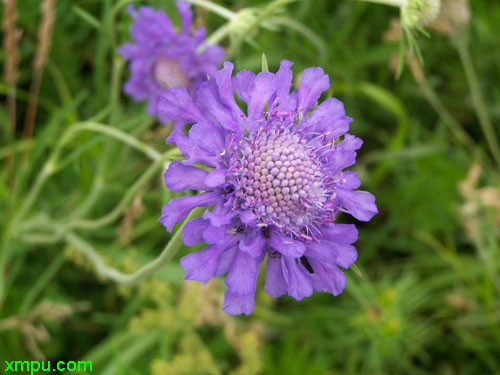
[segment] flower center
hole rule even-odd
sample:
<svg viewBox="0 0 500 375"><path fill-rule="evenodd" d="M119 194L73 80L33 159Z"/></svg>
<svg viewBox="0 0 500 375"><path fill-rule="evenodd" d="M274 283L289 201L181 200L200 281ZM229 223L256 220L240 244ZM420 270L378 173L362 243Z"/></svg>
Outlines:
<svg viewBox="0 0 500 375"><path fill-rule="evenodd" d="M324 178L321 165L312 147L296 133L292 133L289 129L274 129L263 130L242 139L235 155L237 160L233 160L237 166L233 172L238 187L237 193L242 208L251 209L264 224L274 224L286 231L299 236L307 231L308 227L318 215L320 211L324 212L323 205L329 198L323 182Z"/></svg>
<svg viewBox="0 0 500 375"><path fill-rule="evenodd" d="M183 70L178 62L172 59L168 58L161 58L155 63L153 75L155 80L161 85L167 88L176 87L188 87L190 82L189 79Z"/></svg>

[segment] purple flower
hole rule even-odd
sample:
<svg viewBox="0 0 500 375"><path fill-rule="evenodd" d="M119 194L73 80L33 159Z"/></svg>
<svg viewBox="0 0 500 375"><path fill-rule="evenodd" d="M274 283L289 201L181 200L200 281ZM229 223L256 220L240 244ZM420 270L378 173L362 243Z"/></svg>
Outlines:
<svg viewBox="0 0 500 375"><path fill-rule="evenodd" d="M212 210L206 210L203 216L189 221L183 229L183 239L187 247L204 241L208 247L181 258L181 265L186 271L186 279L205 283L213 277L228 273L225 281L228 289L225 295L223 310L230 314L249 314L253 311L257 277L260 263L267 257L265 292L276 298L286 293L299 301L317 291L324 291L338 296L343 290L347 279L339 267L346 269L358 258L354 245L358 234L354 224L335 224L337 212L345 212L362 221L369 221L377 212L374 196L367 192L357 190L361 184L356 173L343 170L355 163L356 151L363 144L360 139L347 133L351 119L345 115L343 103L331 97L314 108L322 92L329 88L329 78L320 67L303 70L300 87L290 93L293 75L290 61L282 61L278 73L241 71L231 78L233 66L229 61L210 79L202 84L193 100L184 88L170 88L160 97L159 112L163 117L193 125L187 135L176 129L166 142L177 144L187 160L172 163L164 176L166 186L176 192L187 189L206 191L202 194L174 199L164 206L159 220L170 232L193 208L213 206ZM235 100L235 93L246 109L242 110ZM194 163L207 165L207 169L195 168Z"/></svg>
<svg viewBox="0 0 500 375"><path fill-rule="evenodd" d="M132 5L127 9L134 20L130 33L134 43L125 43L117 52L130 62L131 76L124 86L124 91L136 101L148 101L148 112L152 115L157 114L158 100L162 92L168 87L185 87L193 93L206 78L215 74L224 55L223 49L219 46L209 46L201 54L197 53L197 49L205 40L205 28L200 28L191 33L193 14L188 3L179 0L176 4L178 9L183 29L178 33L174 28L170 19L163 11L144 6L140 7L136 11ZM161 121L166 121L159 116Z"/></svg>

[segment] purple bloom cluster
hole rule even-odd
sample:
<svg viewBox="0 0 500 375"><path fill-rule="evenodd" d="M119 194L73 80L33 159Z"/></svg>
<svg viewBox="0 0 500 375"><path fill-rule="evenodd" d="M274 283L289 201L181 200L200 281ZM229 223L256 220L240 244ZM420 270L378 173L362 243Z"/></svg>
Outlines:
<svg viewBox="0 0 500 375"><path fill-rule="evenodd" d="M120 55L130 61L131 78L125 83L124 91L137 101L148 101L148 112L152 115L157 115L158 100L164 89L172 87L184 87L193 93L208 76L214 75L224 55L223 49L219 46L209 46L201 54L197 53L197 48L205 41L206 29L200 28L191 33L193 14L188 3L180 1L176 3L183 29L178 33L174 28L172 22L164 12L145 6L140 7L136 11L132 5L127 9L134 20L130 33L135 43L126 43L117 51ZM167 121L159 116L162 122Z"/></svg>
<svg viewBox="0 0 500 375"><path fill-rule="evenodd" d="M346 281L342 268L347 269L358 257L353 243L358 239L355 224L335 224L337 212L345 212L362 221L369 221L377 212L374 196L367 192L357 190L361 184L356 172L343 170L355 163L356 151L363 144L360 139L347 133L351 119L346 116L342 102L334 98L327 99L314 108L319 97L330 85L328 77L320 67L303 70L299 89L290 92L293 75L291 68L292 62L283 60L277 73L241 71L232 77L233 64L226 62L223 68L202 84L192 98L185 88L173 88L163 91L158 110L161 117L186 124L193 124L187 135L176 128L167 141L177 145L187 159L171 164L164 177L166 186L174 192L185 190L202 190L202 194L173 199L163 207L160 220L169 231L196 207L214 207L205 211L203 216L189 221L183 229L183 241L188 247L204 241L208 246L181 259L181 265L186 271L186 279L205 283L213 277L228 273L225 281L228 289L224 299L223 310L230 314L249 314L253 311L257 277L261 262L267 257L265 291L275 298L287 293L298 301L316 291L324 291L338 296L344 288ZM235 100L235 93L242 105L243 111ZM204 165L209 168L197 168L194 164Z"/></svg>

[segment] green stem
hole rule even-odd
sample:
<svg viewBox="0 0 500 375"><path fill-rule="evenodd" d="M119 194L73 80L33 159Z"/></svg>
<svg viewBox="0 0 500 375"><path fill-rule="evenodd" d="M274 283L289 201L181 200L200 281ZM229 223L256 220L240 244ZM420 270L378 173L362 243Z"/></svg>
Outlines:
<svg viewBox="0 0 500 375"><path fill-rule="evenodd" d="M405 2L404 0L354 0L356 1L360 1L374 3L392 6L397 7L399 8L403 6Z"/></svg>
<svg viewBox="0 0 500 375"><path fill-rule="evenodd" d="M477 75L470 55L466 44L465 35L459 35L453 39L459 53L460 57L471 92L473 103L481 128L491 152L498 166L500 167L500 148L497 137L487 111L487 109L484 98L482 94Z"/></svg>
<svg viewBox="0 0 500 375"><path fill-rule="evenodd" d="M150 166L132 186L119 203L111 212L97 219L77 220L67 225L70 228L95 229L107 225L119 217L121 213L125 210L129 203L143 186L157 171L160 167L164 166L164 162L171 157L174 152L177 152L177 148L166 153Z"/></svg>
<svg viewBox="0 0 500 375"><path fill-rule="evenodd" d="M443 104L439 96L429 84L423 72L417 72L422 74L417 74L413 71L415 80L419 86L426 99L436 112L445 125L449 127L454 136L467 148L476 159L480 161L483 166L489 171L491 171L490 161L482 154L480 149L476 146L474 141L467 133L460 124Z"/></svg>
<svg viewBox="0 0 500 375"><path fill-rule="evenodd" d="M152 159L157 160L161 158L161 154L153 148L143 142L132 136L117 129L117 128L94 122L90 122L82 122L71 127L59 143L54 149L54 158L56 158L65 144L71 140L74 136L80 132L89 131L104 134L121 141L126 144L142 152Z"/></svg>
<svg viewBox="0 0 500 375"><path fill-rule="evenodd" d="M60 253L57 257L55 257L48 267L47 267L36 281L24 298L20 310L21 314L26 313L33 304L36 299L41 293L46 286L50 281L56 274L65 262L65 258L64 253Z"/></svg>
<svg viewBox="0 0 500 375"><path fill-rule="evenodd" d="M231 20L236 17L236 13L233 12L226 8L207 0L186 0L189 2L195 5L197 5L213 12L229 20Z"/></svg>
<svg viewBox="0 0 500 375"><path fill-rule="evenodd" d="M201 215L205 208L197 208L190 213L182 225L170 240L167 245L158 257L135 272L130 274L126 274L114 268L110 267L103 263L102 259L95 249L81 238L72 232L68 232L65 236L66 241L78 251L85 255L88 259L94 265L96 273L101 277L123 284L131 285L135 284L151 275L171 260L182 246L182 230L185 224L190 220Z"/></svg>
<svg viewBox="0 0 500 375"><path fill-rule="evenodd" d="M106 134L127 144L143 152L148 156L157 162L153 165L157 166L158 162L161 164L168 157L168 153L163 155L146 144L127 134L122 132L117 129L97 123L89 122L82 122L70 128L56 145L41 170L22 205L12 220L11 228L17 228L15 227L31 208L42 187L47 179L57 171L57 167L58 157L63 147L67 143L78 133L84 131L91 131Z"/></svg>

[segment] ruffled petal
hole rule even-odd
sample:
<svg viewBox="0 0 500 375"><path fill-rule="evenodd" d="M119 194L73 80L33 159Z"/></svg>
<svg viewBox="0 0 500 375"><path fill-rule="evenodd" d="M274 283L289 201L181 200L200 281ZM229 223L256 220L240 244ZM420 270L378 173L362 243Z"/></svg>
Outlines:
<svg viewBox="0 0 500 375"><path fill-rule="evenodd" d="M338 197L341 203L345 208L343 211L348 213L357 219L363 221L369 221L374 215L378 213L378 210L375 204L375 197L370 193L363 191L353 191L341 189L338 189Z"/></svg>
<svg viewBox="0 0 500 375"><path fill-rule="evenodd" d="M228 272L229 272L230 269L237 251L237 247L233 247L223 252L220 258L218 266L215 273L215 276L221 276Z"/></svg>
<svg viewBox="0 0 500 375"><path fill-rule="evenodd" d="M279 105L281 110L292 110L289 105L290 97L290 90L292 85L293 73L290 68L294 62L286 60L281 60L280 67L276 73L275 76L276 98L277 97Z"/></svg>
<svg viewBox="0 0 500 375"><path fill-rule="evenodd" d="M202 233L205 228L208 224L206 220L202 218L196 218L191 220L184 225L182 234L183 242L186 246L191 246L195 245L204 241Z"/></svg>
<svg viewBox="0 0 500 375"><path fill-rule="evenodd" d="M331 242L342 244L351 244L357 241L358 237L358 230L354 224L331 224L321 228L323 238Z"/></svg>
<svg viewBox="0 0 500 375"><path fill-rule="evenodd" d="M243 224L252 226L256 226L257 216L250 210L241 210L239 213L240 218Z"/></svg>
<svg viewBox="0 0 500 375"><path fill-rule="evenodd" d="M344 274L337 266L329 264L319 262L313 259L310 259L309 262L311 266L314 271L310 276L314 290L320 292L322 291L330 293L336 296L342 293L345 287L346 283L346 279Z"/></svg>
<svg viewBox="0 0 500 375"><path fill-rule="evenodd" d="M326 91L330 86L329 77L325 74L323 69L318 67L310 68L304 70L302 74L299 87L297 91L297 106L299 110L306 111L314 106L316 101L320 98L322 92Z"/></svg>
<svg viewBox="0 0 500 375"><path fill-rule="evenodd" d="M181 258L180 263L182 267L186 272L185 280L199 281L205 284L214 276L218 266L221 254L227 247L224 245L211 245L197 252L191 253Z"/></svg>
<svg viewBox="0 0 500 375"><path fill-rule="evenodd" d="M337 264L338 252L338 248L330 243L326 241L322 241L318 243L316 242L307 243L306 247L307 249L304 255L308 258L314 258L322 262L334 264Z"/></svg>
<svg viewBox="0 0 500 375"><path fill-rule="evenodd" d="M175 224L179 223L183 218L187 216L192 209L199 206L209 206L217 202L220 198L218 194L213 192L209 192L200 195L186 196L179 198L173 199L168 203L162 207L162 215L159 220L167 229L170 232Z"/></svg>
<svg viewBox="0 0 500 375"><path fill-rule="evenodd" d="M296 260L291 258L285 257L281 257L282 266L283 270L284 278L287 284L288 295L289 295L299 301L306 297L310 296L313 292L313 288L310 280L308 276L309 274L307 270L301 264L297 264Z"/></svg>
<svg viewBox="0 0 500 375"><path fill-rule="evenodd" d="M196 167L186 166L176 160L170 164L168 169L164 172L164 179L166 187L175 192L179 192L185 190L208 190L207 184L205 184L205 180L209 174L208 172Z"/></svg>
<svg viewBox="0 0 500 375"><path fill-rule="evenodd" d="M237 315L244 314L248 316L253 312L255 305L255 298L254 294L250 294L245 296L239 296L229 291L225 293L223 305L223 311L231 315Z"/></svg>
<svg viewBox="0 0 500 375"><path fill-rule="evenodd" d="M263 119L264 117L263 111L265 105L269 100L275 91L274 80L274 74L267 72L260 72L255 78L253 84L251 92L249 96L248 107L248 118L253 119Z"/></svg>
<svg viewBox="0 0 500 375"><path fill-rule="evenodd" d="M225 282L228 288L228 291L236 295L241 296L255 293L257 276L259 271L259 267L262 257L255 258L243 251L238 251L235 257L232 265L227 277L226 276Z"/></svg>
<svg viewBox="0 0 500 375"><path fill-rule="evenodd" d="M204 214L203 217L208 220L209 220L212 225L218 227L229 224L231 221L238 213L236 210L232 210L228 208L221 205L216 205L211 213L208 209Z"/></svg>
<svg viewBox="0 0 500 375"><path fill-rule="evenodd" d="M240 99L244 101L245 103L249 103L252 90L251 91L256 75L252 72L247 70L243 70L238 72L233 79L233 87Z"/></svg>
<svg viewBox="0 0 500 375"><path fill-rule="evenodd" d="M335 98L329 98L324 101L312 112L308 118L304 120L301 126L311 128L311 131L321 133L325 133L327 137L325 138L328 140L334 139L346 133L349 129L349 125L352 119L346 116L343 103Z"/></svg>
<svg viewBox="0 0 500 375"><path fill-rule="evenodd" d="M220 133L220 128L213 124L204 120L203 122L199 122L192 126L189 132L189 139L192 143L197 145L210 154L214 156L219 156L221 152L223 152L225 146L224 141L224 136Z"/></svg>
<svg viewBox="0 0 500 375"><path fill-rule="evenodd" d="M272 297L277 298L283 295L287 292L287 284L284 278L283 273L281 258L268 255L267 261L266 274L266 278L265 291Z"/></svg>
<svg viewBox="0 0 500 375"><path fill-rule="evenodd" d="M348 189L351 190L359 188L361 186L361 182L359 178L357 173L352 171L345 171L341 173L338 184L344 189Z"/></svg>
<svg viewBox="0 0 500 375"><path fill-rule="evenodd" d="M181 121L185 123L194 123L205 120L203 115L188 93L186 88L169 88L164 91L159 100L158 108L158 112L161 117L165 119L169 119L175 121Z"/></svg>
<svg viewBox="0 0 500 375"><path fill-rule="evenodd" d="M215 168L217 169L212 170L206 177L204 181L207 186L212 188L224 184L226 180L227 170L225 169L219 168Z"/></svg>
<svg viewBox="0 0 500 375"><path fill-rule="evenodd" d="M224 62L224 68L220 70L216 73L216 81L218 86L220 99L222 103L228 107L233 113L233 117L236 121L245 115L244 114L236 103L233 90L231 78L231 74L234 68L233 64L229 62Z"/></svg>
<svg viewBox="0 0 500 375"><path fill-rule="evenodd" d="M261 255L264 247L266 243L266 238L261 235L257 235L254 233L249 233L244 239L239 242L239 248L253 257L257 257Z"/></svg>
<svg viewBox="0 0 500 375"><path fill-rule="evenodd" d="M129 5L128 10L134 20L134 23L131 28L130 33L135 42L141 45L144 45L153 48L160 45L166 41L175 41L177 37L171 21L163 12L147 6L140 6L137 11L135 11L133 5Z"/></svg>
<svg viewBox="0 0 500 375"><path fill-rule="evenodd" d="M269 245L274 249L279 252L286 257L297 258L301 257L305 253L306 248L303 242L297 241L292 239L285 236L278 230L272 229L270 233Z"/></svg>
<svg viewBox="0 0 500 375"><path fill-rule="evenodd" d="M201 103L203 106L205 115L213 121L219 124L223 128L236 132L240 132L239 117L237 120L231 110L222 103L221 100L217 83L215 79L208 79L210 80L203 82L198 90L196 99L197 103Z"/></svg>
<svg viewBox="0 0 500 375"><path fill-rule="evenodd" d="M189 35L192 22L193 18L193 14L190 8L190 3L189 3L182 1L176 1L176 6L178 10L181 21L182 27L182 34L185 35Z"/></svg>
<svg viewBox="0 0 500 375"><path fill-rule="evenodd" d="M339 247L338 256L336 262L337 264L345 269L349 268L357 259L358 255L357 251L355 247L351 245L338 245Z"/></svg>
<svg viewBox="0 0 500 375"><path fill-rule="evenodd" d="M226 241L227 236L228 226L227 225L219 226L217 227L210 224L208 224L204 229L202 235L204 241L210 244L222 243L222 242Z"/></svg>

